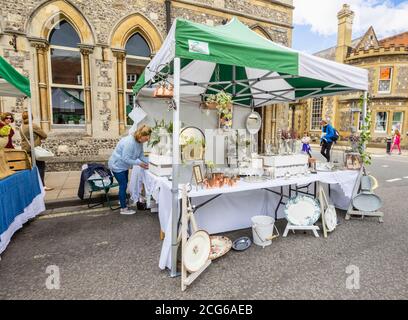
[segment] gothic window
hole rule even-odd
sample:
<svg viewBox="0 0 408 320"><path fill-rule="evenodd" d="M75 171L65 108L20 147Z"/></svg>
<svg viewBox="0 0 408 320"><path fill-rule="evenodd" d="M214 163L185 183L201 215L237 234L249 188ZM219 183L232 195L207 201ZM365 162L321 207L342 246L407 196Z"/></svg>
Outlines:
<svg viewBox="0 0 408 320"><path fill-rule="evenodd" d="M131 36L127 42L125 47L126 53L126 87L127 91L126 96L126 113L127 117L126 124L132 126L133 122L128 116L133 107L133 96L132 89L138 80L143 71L149 62L151 58L151 51L150 47L147 42L139 33L135 33L135 34Z"/></svg>
<svg viewBox="0 0 408 320"><path fill-rule="evenodd" d="M312 102L311 122L311 130L320 130L320 123L322 118L323 106L323 98L321 97L319 98L314 98Z"/></svg>
<svg viewBox="0 0 408 320"><path fill-rule="evenodd" d="M81 41L77 33L71 25L67 21L62 21L53 29L49 37L50 47L50 67L51 101L53 125L84 125L85 121L83 76L81 54L78 45Z"/></svg>

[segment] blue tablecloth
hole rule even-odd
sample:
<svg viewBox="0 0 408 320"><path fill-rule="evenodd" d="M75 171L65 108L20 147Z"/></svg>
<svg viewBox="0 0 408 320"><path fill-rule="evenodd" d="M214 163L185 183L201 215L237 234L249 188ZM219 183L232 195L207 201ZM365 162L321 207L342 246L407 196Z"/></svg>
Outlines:
<svg viewBox="0 0 408 320"><path fill-rule="evenodd" d="M7 178L0 180L0 235L4 233L20 214L24 213L24 211L42 191L41 188L37 168L33 168L32 170L26 170L18 172Z"/></svg>

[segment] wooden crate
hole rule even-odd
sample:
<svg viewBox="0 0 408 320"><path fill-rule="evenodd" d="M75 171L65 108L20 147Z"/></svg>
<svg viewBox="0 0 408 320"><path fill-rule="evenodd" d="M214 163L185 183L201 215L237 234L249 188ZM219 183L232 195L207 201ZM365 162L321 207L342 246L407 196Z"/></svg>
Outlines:
<svg viewBox="0 0 408 320"><path fill-rule="evenodd" d="M23 150L5 149L5 157L11 171L19 171L29 169L31 169L31 161L26 151Z"/></svg>

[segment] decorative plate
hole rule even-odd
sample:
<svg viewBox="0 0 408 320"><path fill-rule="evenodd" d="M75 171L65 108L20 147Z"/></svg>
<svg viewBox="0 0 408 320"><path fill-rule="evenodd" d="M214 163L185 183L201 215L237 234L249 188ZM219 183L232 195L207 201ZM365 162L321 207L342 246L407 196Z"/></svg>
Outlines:
<svg viewBox="0 0 408 320"><path fill-rule="evenodd" d="M337 225L337 215L335 207L333 205L329 205L325 212L324 217L325 223L328 230L330 232L334 231Z"/></svg>
<svg viewBox="0 0 408 320"><path fill-rule="evenodd" d="M293 225L298 226L310 226L314 224L319 218L321 213L320 208L318 201L310 197L303 195L293 198L289 199L286 205L284 210L285 214L285 218Z"/></svg>
<svg viewBox="0 0 408 320"><path fill-rule="evenodd" d="M210 236L211 244L210 260L213 260L218 258L226 254L230 250L232 246L232 242L229 238L222 236Z"/></svg>
<svg viewBox="0 0 408 320"><path fill-rule="evenodd" d="M240 237L233 242L232 247L234 250L239 251L243 251L247 249L251 246L252 242L250 238L248 237Z"/></svg>
<svg viewBox="0 0 408 320"><path fill-rule="evenodd" d="M365 212L372 212L376 211L382 207L382 200L376 195L375 194L362 192L353 198L352 203L354 207L358 210Z"/></svg>
<svg viewBox="0 0 408 320"><path fill-rule="evenodd" d="M183 262L186 268L190 273L198 271L206 262L209 258L211 249L211 242L209 234L205 231L199 230L192 235L188 240L185 246L185 249L183 253Z"/></svg>

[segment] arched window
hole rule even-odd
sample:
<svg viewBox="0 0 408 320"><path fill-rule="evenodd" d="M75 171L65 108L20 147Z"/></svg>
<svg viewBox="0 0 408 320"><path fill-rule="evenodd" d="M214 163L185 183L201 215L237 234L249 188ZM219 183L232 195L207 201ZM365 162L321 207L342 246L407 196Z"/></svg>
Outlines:
<svg viewBox="0 0 408 320"><path fill-rule="evenodd" d="M131 36L127 42L125 49L127 54L133 56L147 57L149 58L151 54L151 51L149 46L145 39L138 33L135 33L135 34Z"/></svg>
<svg viewBox="0 0 408 320"><path fill-rule="evenodd" d="M50 47L50 58L51 70L50 74L51 94L51 102L53 122L54 125L85 125L84 95L84 90L82 78L82 60L80 51L78 45L81 41L75 29L66 21L62 21L51 31L49 39Z"/></svg>
<svg viewBox="0 0 408 320"><path fill-rule="evenodd" d="M151 50L149 45L145 39L138 33L134 33L128 40L125 47L126 53L126 82L127 86L126 103L126 115L128 115L132 109L133 105L133 98L132 89L135 84L145 68L149 62L151 58ZM132 125L133 121L127 116L126 125Z"/></svg>

